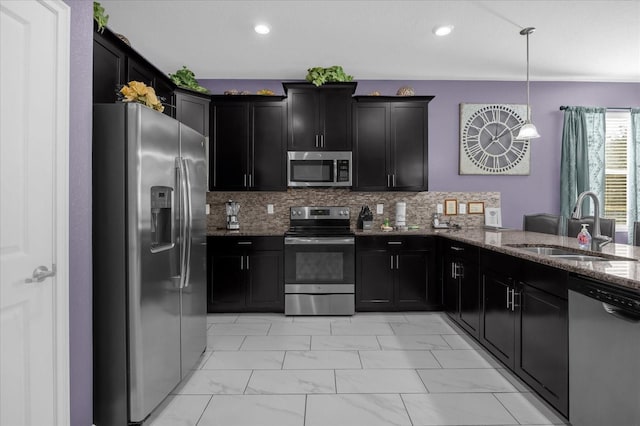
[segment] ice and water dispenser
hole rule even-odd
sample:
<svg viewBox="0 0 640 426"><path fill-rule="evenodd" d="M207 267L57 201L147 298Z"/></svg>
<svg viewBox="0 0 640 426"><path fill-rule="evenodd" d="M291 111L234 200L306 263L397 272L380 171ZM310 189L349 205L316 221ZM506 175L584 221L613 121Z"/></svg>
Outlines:
<svg viewBox="0 0 640 426"><path fill-rule="evenodd" d="M172 198L173 188L164 186L153 186L150 191L151 213L151 252L158 252L170 248L174 246L173 230L174 220Z"/></svg>

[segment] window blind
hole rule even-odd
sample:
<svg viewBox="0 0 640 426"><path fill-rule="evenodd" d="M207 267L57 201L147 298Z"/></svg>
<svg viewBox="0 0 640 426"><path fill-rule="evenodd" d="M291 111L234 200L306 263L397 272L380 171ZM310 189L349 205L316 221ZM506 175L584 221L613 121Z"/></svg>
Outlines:
<svg viewBox="0 0 640 426"><path fill-rule="evenodd" d="M627 162L630 125L630 111L610 111L606 113L605 170L605 197L604 216L608 218L616 218L616 224L626 228L627 223L627 186L628 166Z"/></svg>

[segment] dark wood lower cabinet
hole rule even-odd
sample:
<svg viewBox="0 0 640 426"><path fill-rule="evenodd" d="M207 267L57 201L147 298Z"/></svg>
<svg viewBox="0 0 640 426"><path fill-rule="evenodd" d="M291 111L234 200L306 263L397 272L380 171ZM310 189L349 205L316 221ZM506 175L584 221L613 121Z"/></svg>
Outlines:
<svg viewBox="0 0 640 426"><path fill-rule="evenodd" d="M433 239L429 237L411 236L395 237L368 236L356 238L356 311L436 310L441 308L440 286L436 284L435 249Z"/></svg>
<svg viewBox="0 0 640 426"><path fill-rule="evenodd" d="M446 313L470 334L476 338L479 338L481 304L480 299L480 290L478 274L478 249L473 246L455 241L444 240L439 243L442 256L443 304Z"/></svg>
<svg viewBox="0 0 640 426"><path fill-rule="evenodd" d="M543 265L484 250L481 254L482 317L479 340L483 346L519 376L528 385L566 417L568 413L568 330L567 272Z"/></svg>
<svg viewBox="0 0 640 426"><path fill-rule="evenodd" d="M207 244L207 255L208 283L207 300L208 312L284 312L284 292L283 237L237 237L208 237Z"/></svg>

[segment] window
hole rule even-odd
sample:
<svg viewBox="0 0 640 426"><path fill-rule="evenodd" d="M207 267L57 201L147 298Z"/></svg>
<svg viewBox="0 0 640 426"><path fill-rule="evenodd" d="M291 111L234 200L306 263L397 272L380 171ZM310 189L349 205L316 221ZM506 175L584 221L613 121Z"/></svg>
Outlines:
<svg viewBox="0 0 640 426"><path fill-rule="evenodd" d="M606 115L605 167L605 197L604 216L610 218L616 218L616 232L627 232L627 199L628 177L628 149L630 142L630 111L616 110L607 110Z"/></svg>

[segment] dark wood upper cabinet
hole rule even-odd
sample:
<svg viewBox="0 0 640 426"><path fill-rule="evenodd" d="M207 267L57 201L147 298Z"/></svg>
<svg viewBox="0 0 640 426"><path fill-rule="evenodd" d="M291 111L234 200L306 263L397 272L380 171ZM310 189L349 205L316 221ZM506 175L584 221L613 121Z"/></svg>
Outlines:
<svg viewBox="0 0 640 426"><path fill-rule="evenodd" d="M287 129L286 124L287 104L279 96L212 96L211 116L212 136L210 155L210 190L238 191L251 190L282 191L286 190L286 145Z"/></svg>
<svg viewBox="0 0 640 426"><path fill-rule="evenodd" d="M120 38L108 28L104 28L104 32L98 32L94 26L93 77L93 103L112 103L118 100L117 91L125 84L130 81L140 81L152 87L165 105L164 114L175 117L174 99L173 94L175 87L167 75L158 69L131 47L123 42Z"/></svg>
<svg viewBox="0 0 640 426"><path fill-rule="evenodd" d="M428 190L428 103L435 97L431 96L397 97L379 96L355 96L353 107L353 128L354 190L369 191L424 191Z"/></svg>
<svg viewBox="0 0 640 426"><path fill-rule="evenodd" d="M210 95L200 93L178 87L174 93L175 109L176 113L175 118L198 132L205 136L209 136L210 118Z"/></svg>
<svg viewBox="0 0 640 426"><path fill-rule="evenodd" d="M351 151L351 112L352 96L358 83L331 83L318 87L310 83L293 82L283 84L287 96L289 133L287 147L290 151Z"/></svg>

